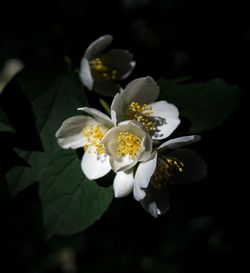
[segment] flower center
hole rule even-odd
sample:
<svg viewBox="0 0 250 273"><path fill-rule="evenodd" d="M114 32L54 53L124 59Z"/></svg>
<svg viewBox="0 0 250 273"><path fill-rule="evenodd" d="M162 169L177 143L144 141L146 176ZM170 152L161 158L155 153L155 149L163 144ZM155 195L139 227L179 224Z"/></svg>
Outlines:
<svg viewBox="0 0 250 273"><path fill-rule="evenodd" d="M120 132L120 133L117 139L118 146L117 147L117 155L124 156L128 156L132 159L133 159L137 156L141 146L141 141L137 136L132 134L128 132Z"/></svg>
<svg viewBox="0 0 250 273"><path fill-rule="evenodd" d="M105 153L105 151L102 144L100 143L103 137L105 132L102 129L100 125L92 125L88 127L82 129L82 133L85 138L86 138L87 142L84 146L85 153L90 146L94 146L95 150L93 151L95 152L99 155ZM90 154L90 151L89 152Z"/></svg>
<svg viewBox="0 0 250 273"><path fill-rule="evenodd" d="M95 78L109 80L113 80L117 79L117 70L113 69L105 64L106 63L104 59L99 57L92 60L90 62L91 69L93 73Z"/></svg>
<svg viewBox="0 0 250 273"><path fill-rule="evenodd" d="M139 122L145 127L146 127L148 131L154 131L155 129L155 128L152 117L149 116L152 115L152 106L146 104L142 104L142 105L136 102L132 102L128 107L128 115L129 119L135 120Z"/></svg>
<svg viewBox="0 0 250 273"><path fill-rule="evenodd" d="M169 184L174 183L174 177L183 172L184 163L178 159L174 159L159 157L158 161L157 162L157 166L152 178L152 182L151 183L154 188L159 189Z"/></svg>

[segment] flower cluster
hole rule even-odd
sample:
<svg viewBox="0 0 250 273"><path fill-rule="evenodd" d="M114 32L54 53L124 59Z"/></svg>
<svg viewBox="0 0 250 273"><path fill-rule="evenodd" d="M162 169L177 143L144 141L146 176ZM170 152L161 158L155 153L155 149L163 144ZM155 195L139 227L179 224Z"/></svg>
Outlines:
<svg viewBox="0 0 250 273"><path fill-rule="evenodd" d="M201 139L196 135L184 136L168 140L162 143L162 140L168 138L173 133L180 123L179 112L176 106L166 101L156 101L160 91L158 85L151 76L144 77L132 80L124 89L119 88L116 80L126 77L132 70L135 65L131 54L126 51L113 49L104 53L104 51L112 40L112 36L106 35L93 42L87 49L81 62L80 77L84 85L89 89L93 89L98 92L110 95L116 93L111 104L110 117L96 109L87 107L79 108L86 115L80 115L68 118L63 123L56 133L58 144L65 149L69 148L76 149L84 146L84 152L81 164L82 171L88 179L93 180L104 176L112 170L116 173L113 184L114 196L118 198L126 196L133 192L134 198L140 202L145 209L155 217L166 212L169 207L168 189L170 184L201 180L206 174L206 164L196 153L185 146Z"/></svg>

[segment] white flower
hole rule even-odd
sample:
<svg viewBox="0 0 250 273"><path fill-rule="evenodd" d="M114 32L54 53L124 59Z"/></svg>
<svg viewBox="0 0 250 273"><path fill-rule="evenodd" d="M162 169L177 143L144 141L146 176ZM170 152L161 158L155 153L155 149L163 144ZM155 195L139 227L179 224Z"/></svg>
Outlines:
<svg viewBox="0 0 250 273"><path fill-rule="evenodd" d="M163 139L167 137L176 129L180 122L178 109L174 105L164 101L152 102L157 98L159 94L159 88L155 81L150 77L142 77L134 80L127 85L126 88L119 93L115 95L111 107L111 115L112 119L115 124L120 122L124 120L135 120L141 123L147 129L151 136L153 140L159 140Z"/></svg>
<svg viewBox="0 0 250 273"><path fill-rule="evenodd" d="M113 125L113 124L110 118L101 112L97 110L92 108L85 107L77 109L83 111L91 116L82 115L71 117L64 121L61 126L56 133L57 142L62 148L66 149L70 148L75 149L82 147L84 147L85 152L82 159L81 164L82 170L86 176L90 180L99 178L107 174L111 169L108 156L102 146L101 141L104 135Z"/></svg>
<svg viewBox="0 0 250 273"><path fill-rule="evenodd" d="M118 124L118 126L111 128L105 135L102 140L106 152L110 158L110 163L112 168L115 172L120 171L125 171L132 168L138 162L144 161L148 159L151 154L152 150L152 142L150 137L144 127L138 122L129 120L130 121L124 121Z"/></svg>
<svg viewBox="0 0 250 273"><path fill-rule="evenodd" d="M135 174L133 168L125 172L122 171L117 173L114 182L114 187L115 197L122 197L127 195L133 191L134 198L138 201L140 201L142 205L152 216L156 217L166 212L169 208L169 185L176 183L183 183L197 181L203 178L206 174L206 163L195 152L187 148L182 147L186 145L198 141L201 137L193 135L195 136L185 136L167 141L161 145L153 152L148 160L138 164Z"/></svg>
<svg viewBox="0 0 250 273"><path fill-rule="evenodd" d="M120 88L117 81L125 78L130 75L135 66L135 62L133 61L133 57L129 51L117 49L106 50L114 38L110 35L105 35L92 42L89 46L85 52L80 65L80 78L83 83L89 90L93 90L100 94L107 95L113 95L118 92Z"/></svg>

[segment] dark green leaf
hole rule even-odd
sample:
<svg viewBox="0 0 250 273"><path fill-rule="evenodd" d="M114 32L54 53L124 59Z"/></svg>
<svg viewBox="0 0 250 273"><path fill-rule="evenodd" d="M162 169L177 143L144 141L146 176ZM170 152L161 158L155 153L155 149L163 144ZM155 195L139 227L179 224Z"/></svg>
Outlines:
<svg viewBox="0 0 250 273"><path fill-rule="evenodd" d="M207 82L197 83L180 83L174 80L163 80L158 81L161 89L160 98L174 104L179 108L181 115L190 119L192 124L189 133L195 133L215 128L219 126L229 117L233 110L237 107L239 99L239 90L237 86L228 84L220 79L215 79Z"/></svg>
<svg viewBox="0 0 250 273"><path fill-rule="evenodd" d="M112 200L113 196L112 186L107 188L100 187L93 181L88 180L83 174L80 167L80 162L73 151L58 149L51 158L51 162L42 174L40 189L40 196L42 201L44 216L44 222L48 238L55 234L62 235L67 235L82 231L88 227L101 217L108 207Z"/></svg>
<svg viewBox="0 0 250 273"><path fill-rule="evenodd" d="M77 115L77 108L83 106L87 105L87 103L82 85L78 79L78 75L66 70L56 68L50 69L44 69L23 70L15 79L18 82L32 107L37 130L40 136L44 152L24 151L22 152L18 151L18 154L26 160L29 166L17 166L11 169L7 175L8 182L10 190L13 196L17 194L22 190L36 181L40 180L41 172L44 167L47 163L52 152L58 148L55 137L55 133L65 119L71 116ZM27 139L27 142L32 142L33 135L31 133Z"/></svg>
<svg viewBox="0 0 250 273"><path fill-rule="evenodd" d="M38 166L39 162L43 162L46 158L46 154L42 152L32 151L34 152L19 150L21 149L15 149L15 150L20 157L27 163L26 165L16 166L12 169L11 169L7 175L8 182L8 186L13 197L20 192L35 182L38 182L36 178L39 174L40 176L40 170L38 170ZM37 160L38 157L39 159L40 160L36 164L30 165L29 162L33 163L33 162Z"/></svg>

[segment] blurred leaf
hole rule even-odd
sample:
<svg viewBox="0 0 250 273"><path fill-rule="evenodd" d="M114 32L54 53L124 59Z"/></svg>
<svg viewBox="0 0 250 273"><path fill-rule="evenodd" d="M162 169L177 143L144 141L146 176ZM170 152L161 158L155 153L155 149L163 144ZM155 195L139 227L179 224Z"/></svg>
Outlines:
<svg viewBox="0 0 250 273"><path fill-rule="evenodd" d="M161 79L158 83L159 83L161 91L160 98L174 104L179 108L181 115L190 119L192 124L189 133L195 133L215 128L221 125L229 116L236 107L237 107L239 99L239 90L237 86L228 84L220 79L215 79L207 82L195 83L182 83L172 80Z"/></svg>
<svg viewBox="0 0 250 273"><path fill-rule="evenodd" d="M20 156L27 161L28 166L17 166L11 169L7 175L8 184L12 195L15 196L22 190L36 181L40 180L41 172L48 161L51 155L58 147L55 137L55 133L63 121L70 116L77 115L77 108L87 104L82 85L79 80L77 75L72 72L58 68L47 68L43 69L23 70L15 79L21 87L32 107L37 130L39 134L44 152L24 151L17 151ZM30 132L29 138L26 142L32 142L32 138L34 138L35 133Z"/></svg>
<svg viewBox="0 0 250 273"><path fill-rule="evenodd" d="M14 132L14 130L10 124L9 123L8 119L5 114L0 107L0 132Z"/></svg>
<svg viewBox="0 0 250 273"><path fill-rule="evenodd" d="M40 187L40 194L42 202L44 215L44 222L47 233L47 237L51 237L53 235L68 235L85 230L88 227L101 217L101 215L105 212L112 200L113 196L112 186L107 188L100 187L93 181L88 180L83 174L80 167L80 162L73 151L67 151L60 149L51 157L51 160L44 172L43 171Z"/></svg>

